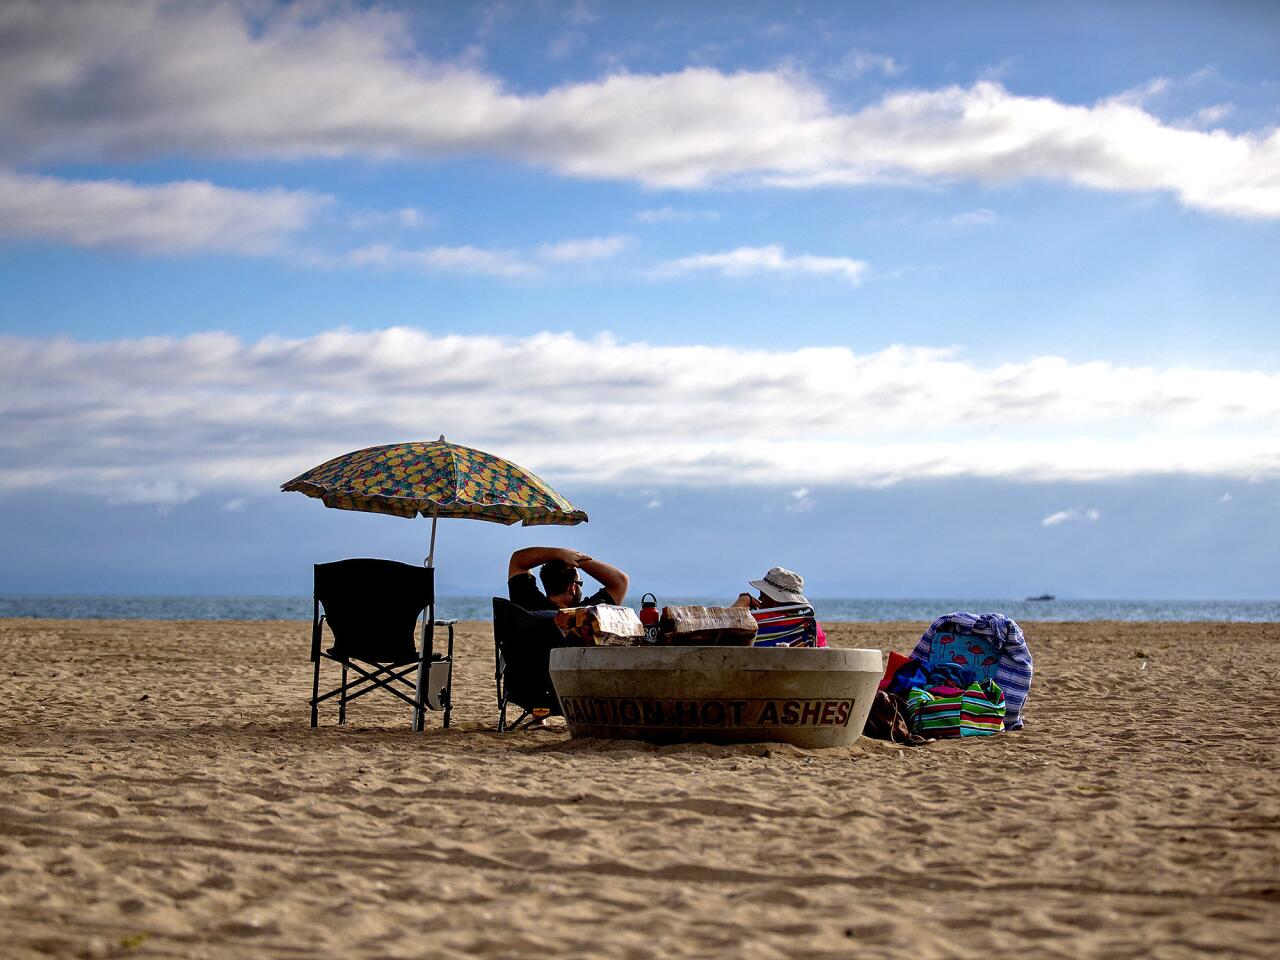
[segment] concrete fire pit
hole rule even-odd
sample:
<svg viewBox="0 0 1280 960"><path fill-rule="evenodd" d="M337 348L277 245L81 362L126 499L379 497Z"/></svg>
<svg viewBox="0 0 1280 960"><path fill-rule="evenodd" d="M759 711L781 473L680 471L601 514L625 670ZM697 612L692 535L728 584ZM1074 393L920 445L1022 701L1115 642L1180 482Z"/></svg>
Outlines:
<svg viewBox="0 0 1280 960"><path fill-rule="evenodd" d="M728 647L644 647L602 646L561 648L551 651L550 673L572 736L633 739L662 743L689 741L720 743L775 741L806 747L835 747L854 743L862 731L884 668L879 649L839 649Z"/></svg>

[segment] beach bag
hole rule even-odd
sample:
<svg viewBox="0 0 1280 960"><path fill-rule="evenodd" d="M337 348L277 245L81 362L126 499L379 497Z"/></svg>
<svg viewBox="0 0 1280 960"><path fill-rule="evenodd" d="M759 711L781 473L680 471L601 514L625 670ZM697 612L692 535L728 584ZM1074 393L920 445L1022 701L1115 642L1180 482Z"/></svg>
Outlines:
<svg viewBox="0 0 1280 960"><path fill-rule="evenodd" d="M992 735L1002 730L1006 711L1005 697L998 684L991 680L971 683L966 689L942 686L912 688L907 694L906 699L911 731L921 736L937 739Z"/></svg>
<svg viewBox="0 0 1280 960"><path fill-rule="evenodd" d="M899 696L881 689L877 691L863 729L863 736L873 739L884 740L892 743L915 746L925 743L927 739L912 732L908 718L908 711L904 700Z"/></svg>

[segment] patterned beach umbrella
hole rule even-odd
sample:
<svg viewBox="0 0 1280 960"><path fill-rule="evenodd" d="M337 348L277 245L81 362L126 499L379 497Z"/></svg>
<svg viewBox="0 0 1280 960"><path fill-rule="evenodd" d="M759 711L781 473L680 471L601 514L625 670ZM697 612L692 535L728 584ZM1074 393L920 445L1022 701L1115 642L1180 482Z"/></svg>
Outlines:
<svg viewBox="0 0 1280 960"><path fill-rule="evenodd" d="M430 565L433 561L436 519L452 517L529 525L545 524L574 525L589 518L535 474L507 460L473 448L447 442L443 436L437 441L411 442L371 447L345 454L316 467L282 485L282 492L296 491L321 500L328 507L409 517L424 516L433 518Z"/></svg>

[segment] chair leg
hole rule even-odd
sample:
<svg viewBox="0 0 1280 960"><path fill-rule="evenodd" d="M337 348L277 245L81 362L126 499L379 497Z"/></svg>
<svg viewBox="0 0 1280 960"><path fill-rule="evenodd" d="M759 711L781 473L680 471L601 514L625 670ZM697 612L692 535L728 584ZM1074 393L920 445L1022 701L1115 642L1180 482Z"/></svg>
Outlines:
<svg viewBox="0 0 1280 960"><path fill-rule="evenodd" d="M497 628L495 624L495 681L496 693L499 711L498 733L505 733L505 713L506 701L504 695L503 685L505 665L501 645L498 641L496 635Z"/></svg>
<svg viewBox="0 0 1280 960"><path fill-rule="evenodd" d="M311 711L310 724L314 729L318 724L318 699L319 693L318 689L320 669L320 665L319 658L316 658L314 664L313 687L313 693L311 701Z"/></svg>
<svg viewBox="0 0 1280 960"><path fill-rule="evenodd" d="M342 665L342 678L343 692L340 697L339 714L339 725L345 724L346 714L347 694L346 689L348 681L348 667L345 661Z"/></svg>
<svg viewBox="0 0 1280 960"><path fill-rule="evenodd" d="M453 655L454 637L454 624L448 624L448 655L449 665L446 685L444 693L444 699L443 728L448 729L450 725L451 714Z"/></svg>
<svg viewBox="0 0 1280 960"><path fill-rule="evenodd" d="M426 685L429 680L429 665L425 649L419 656L415 694L414 712L411 725L411 732L423 732L425 728L425 708L424 704L428 696ZM426 644L424 639L424 649Z"/></svg>

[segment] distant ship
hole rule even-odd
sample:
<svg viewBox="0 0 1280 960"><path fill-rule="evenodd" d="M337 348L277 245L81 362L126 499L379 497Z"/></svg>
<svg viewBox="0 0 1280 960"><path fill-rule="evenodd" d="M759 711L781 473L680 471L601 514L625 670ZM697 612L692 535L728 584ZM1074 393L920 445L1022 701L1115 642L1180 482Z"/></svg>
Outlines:
<svg viewBox="0 0 1280 960"><path fill-rule="evenodd" d="M1036 596L1030 596L1025 599L1028 601L1052 601L1056 599L1054 595L1046 593Z"/></svg>

